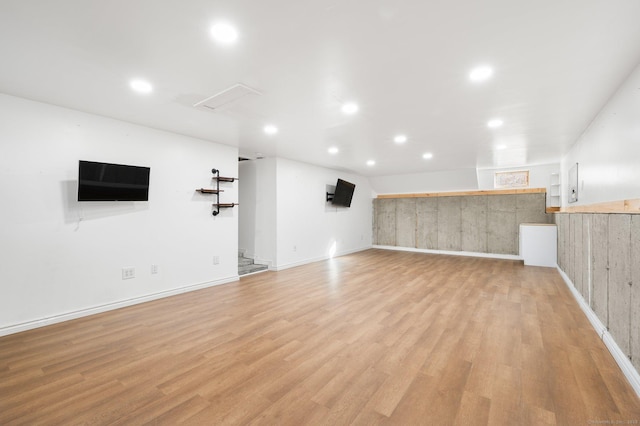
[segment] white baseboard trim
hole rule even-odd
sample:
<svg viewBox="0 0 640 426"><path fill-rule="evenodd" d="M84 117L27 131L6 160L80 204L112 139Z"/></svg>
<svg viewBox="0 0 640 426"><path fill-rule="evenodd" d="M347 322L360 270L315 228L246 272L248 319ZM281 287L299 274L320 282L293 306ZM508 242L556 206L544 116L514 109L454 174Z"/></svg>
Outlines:
<svg viewBox="0 0 640 426"><path fill-rule="evenodd" d="M565 283L577 301L580 307L612 355L626 378L638 396L640 398L640 375L626 355L617 344L607 329L577 290L572 282L560 267L556 267Z"/></svg>
<svg viewBox="0 0 640 426"><path fill-rule="evenodd" d="M255 264L266 265L268 268L268 270L272 270L272 266L273 262L271 260L258 258L256 257L251 258L253 259Z"/></svg>
<svg viewBox="0 0 640 426"><path fill-rule="evenodd" d="M151 301L176 295L232 282L239 280L239 276L236 275L218 280L201 283L178 288L129 299L65 313L53 316L30 321L14 325L7 326L0 328L0 336L4 336L67 321L100 313Z"/></svg>
<svg viewBox="0 0 640 426"><path fill-rule="evenodd" d="M271 260L259 258L255 254L246 252L246 249L240 249L242 250L238 250L243 252L243 257L253 260L255 264L265 265L267 266L269 270L273 270L272 266L273 262ZM251 274L245 274L242 276L246 276Z"/></svg>
<svg viewBox="0 0 640 426"><path fill-rule="evenodd" d="M282 265L278 265L270 267L270 270L276 271L280 271L320 261L328 260L332 257L327 255L314 258L309 258L304 260ZM338 252L333 256L334 258L358 252L367 250L372 248L372 246L368 246L360 248Z"/></svg>
<svg viewBox="0 0 640 426"><path fill-rule="evenodd" d="M513 260L523 260L523 258L517 255L502 254L484 253L477 252L457 251L436 250L394 246L380 245L373 245L373 248L379 249L401 251L436 254L452 255L459 256L476 257L500 259Z"/></svg>

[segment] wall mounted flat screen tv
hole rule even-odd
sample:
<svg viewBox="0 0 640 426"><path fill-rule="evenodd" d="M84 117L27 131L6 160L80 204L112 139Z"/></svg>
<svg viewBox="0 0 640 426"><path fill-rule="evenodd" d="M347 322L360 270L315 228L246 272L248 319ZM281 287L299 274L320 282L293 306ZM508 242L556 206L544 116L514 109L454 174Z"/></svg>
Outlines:
<svg viewBox="0 0 640 426"><path fill-rule="evenodd" d="M80 160L79 165L78 194L78 201L148 201L150 167L145 167L86 161Z"/></svg>
<svg viewBox="0 0 640 426"><path fill-rule="evenodd" d="M347 207L350 207L352 200L355 188L355 184L339 179L338 178L332 201L332 204L335 205Z"/></svg>

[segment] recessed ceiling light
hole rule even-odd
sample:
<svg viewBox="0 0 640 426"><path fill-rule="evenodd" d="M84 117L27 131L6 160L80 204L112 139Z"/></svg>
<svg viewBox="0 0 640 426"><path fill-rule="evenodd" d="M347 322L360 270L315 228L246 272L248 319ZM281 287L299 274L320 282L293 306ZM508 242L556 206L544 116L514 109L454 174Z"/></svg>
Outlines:
<svg viewBox="0 0 640 426"><path fill-rule="evenodd" d="M211 34L214 39L218 42L222 44L228 45L234 43L238 37L238 33L236 29L231 25L227 23L221 22L214 24L211 28Z"/></svg>
<svg viewBox="0 0 640 426"><path fill-rule="evenodd" d="M508 147L504 144L499 144L501 145L497 145L496 148L498 150L503 150L507 148Z"/></svg>
<svg viewBox="0 0 640 426"><path fill-rule="evenodd" d="M330 147L328 150L329 153L333 155L337 154L339 151L340 150L336 147Z"/></svg>
<svg viewBox="0 0 640 426"><path fill-rule="evenodd" d="M433 154L428 152L426 153L424 153L422 157L424 158L422 159L429 159L433 158Z"/></svg>
<svg viewBox="0 0 640 426"><path fill-rule="evenodd" d="M376 164L375 160L369 160L366 162L367 166L374 166Z"/></svg>
<svg viewBox="0 0 640 426"><path fill-rule="evenodd" d="M394 142L398 144L402 144L406 142L407 140L407 139L406 135L398 135L394 137Z"/></svg>
<svg viewBox="0 0 640 426"><path fill-rule="evenodd" d="M355 113L358 112L359 108L357 104L352 102L351 102L343 104L341 109L343 113L350 115Z"/></svg>
<svg viewBox="0 0 640 426"><path fill-rule="evenodd" d="M143 93L146 94L152 92L153 88L151 84L149 82L142 80L134 80L130 82L130 87L135 91L139 93Z"/></svg>
<svg viewBox="0 0 640 426"><path fill-rule="evenodd" d="M264 132L269 135L273 135L277 133L278 132L278 128L276 126L272 125L266 125L264 128Z"/></svg>
<svg viewBox="0 0 640 426"><path fill-rule="evenodd" d="M493 74L493 69L488 66L480 66L475 68L470 72L469 77L471 81L478 82L484 81L490 78Z"/></svg>
<svg viewBox="0 0 640 426"><path fill-rule="evenodd" d="M487 124L488 127L491 128L497 128L502 126L503 125L503 121L500 119L491 119Z"/></svg>

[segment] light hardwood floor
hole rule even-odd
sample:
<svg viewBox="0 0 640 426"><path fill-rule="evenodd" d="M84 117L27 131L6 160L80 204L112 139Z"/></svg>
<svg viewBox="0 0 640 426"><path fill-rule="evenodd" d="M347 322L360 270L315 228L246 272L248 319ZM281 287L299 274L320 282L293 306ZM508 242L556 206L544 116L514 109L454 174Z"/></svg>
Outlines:
<svg viewBox="0 0 640 426"><path fill-rule="evenodd" d="M539 425L640 424L640 402L554 269L529 267L514 261L371 250L284 271L245 276L241 281L0 338L0 424L194 424L339 425L343 424L448 425Z"/></svg>

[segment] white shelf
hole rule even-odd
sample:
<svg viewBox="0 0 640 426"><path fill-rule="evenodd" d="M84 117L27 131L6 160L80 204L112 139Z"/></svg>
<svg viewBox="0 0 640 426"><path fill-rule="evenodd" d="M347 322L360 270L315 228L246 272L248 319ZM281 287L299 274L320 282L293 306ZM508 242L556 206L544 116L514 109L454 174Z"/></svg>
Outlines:
<svg viewBox="0 0 640 426"><path fill-rule="evenodd" d="M551 173L550 176L549 186L548 193L548 201L549 207L559 207L560 205L561 186L560 179L560 173Z"/></svg>

